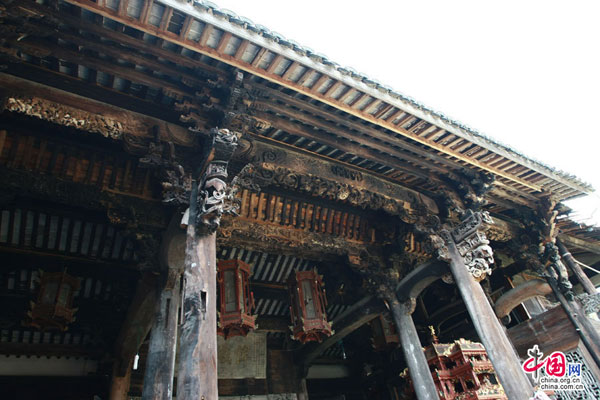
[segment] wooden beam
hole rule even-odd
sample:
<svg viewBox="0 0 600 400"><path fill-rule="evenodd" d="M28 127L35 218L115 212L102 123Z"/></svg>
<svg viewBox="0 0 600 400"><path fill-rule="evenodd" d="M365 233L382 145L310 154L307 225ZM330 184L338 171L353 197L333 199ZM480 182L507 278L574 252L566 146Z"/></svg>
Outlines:
<svg viewBox="0 0 600 400"><path fill-rule="evenodd" d="M115 344L115 358L116 356L115 376L120 377L125 377L129 370L134 357L148 334L152 325L155 316L154 311L157 305L158 299L157 287L158 283L157 275L151 272L148 272L143 274L137 285L136 292L127 313L124 324L122 326Z"/></svg>
<svg viewBox="0 0 600 400"><path fill-rule="evenodd" d="M340 119L334 122L328 122L327 119L338 119L333 115L326 116L326 113L321 114L321 118L326 118L326 120L292 110L282 105L268 101L255 102L259 109L266 109L271 110L290 119L300 121L308 125L320 128L334 134L342 140L348 137L361 143L362 147L369 147L378 151L395 155L420 165L424 165L428 168L440 173L447 173L449 169L455 169L456 165L450 161L444 158L423 150L414 148L410 144L406 145L398 143L397 139L384 135L379 132L375 133L371 132L368 127L353 126L354 130L345 129L345 125L350 125L346 120ZM367 139L366 133L379 139L376 141ZM416 157L403 149L406 149L422 157ZM412 169L404 168L409 174ZM265 115L264 119L269 119Z"/></svg>
<svg viewBox="0 0 600 400"><path fill-rule="evenodd" d="M372 208L378 206L373 202L372 195L378 194L401 207L409 214L418 208L423 207L436 215L439 211L437 205L434 200L413 190L375 175L346 164L327 159L321 156L321 160L315 161L315 157L309 153L295 149L290 146L273 145L262 139L253 138L250 152L235 156L248 162L252 160L267 160L267 162L253 162L256 168L271 172L277 170L278 174L293 173L296 178L300 175L309 177L313 176L320 177L322 184L329 182L351 186L356 193L352 196L346 196L343 202L362 208ZM318 193L300 185L294 185L294 181L273 181L272 183L293 190L308 191L311 195L320 197L324 195L329 199L336 199L335 193ZM257 179L257 184L270 185L270 182L265 179ZM369 201L364 200L361 194L367 195L368 191ZM286 157L286 153L295 155ZM286 182L290 184L286 187Z"/></svg>
<svg viewBox="0 0 600 400"><path fill-rule="evenodd" d="M188 147L195 141L187 128L158 119L74 94L0 72L0 91L8 98L3 106L5 110L21 113L62 125L73 126L79 116L83 121L75 124L76 128L98 133L111 137L119 137L124 134L151 138L156 126L162 140L171 141ZM11 95L15 97L15 102L10 102Z"/></svg>
<svg viewBox="0 0 600 400"><path fill-rule="evenodd" d="M41 14L67 25L79 31L88 32L92 34L113 41L118 47L125 46L143 53L150 54L155 57L164 59L174 63L197 71L203 76L207 72L213 76L226 76L226 72L202 62L150 44L140 39L109 29L97 24L86 21L68 14L33 2L21 0L17 0L11 3L10 7L17 7L25 11L35 14ZM147 9L149 13L152 4L152 0L145 0L143 11ZM140 53L139 57L146 57L148 56Z"/></svg>
<svg viewBox="0 0 600 400"><path fill-rule="evenodd" d="M281 79L279 75L269 74L254 65L243 62L225 54L219 53L214 49L207 46L202 46L197 43L181 43L175 35L162 31L157 31L155 27L151 27L137 21L125 20L112 10L87 0L66 0L70 3L111 18L141 30L174 42L227 63L281 85L287 88L292 89L324 102L329 105L347 111L352 115L380 126L389 128L399 134L414 140L419 143L427 146L454 157L461 161L497 175L536 191L540 191L541 187L508 174L473 159L464 156L436 143L371 116L332 99L328 99L321 95L291 82ZM216 20L209 14L198 11L191 5L165 0L164 3L186 13L202 19L208 23L213 23L245 39L249 38L249 33L242 28L225 23L228 27L223 27L223 23ZM571 187L576 184L548 171L544 171L545 175L550 175L556 180ZM482 138L473 137L474 143L484 147L491 146ZM521 160L520 162L532 169L543 169L528 160ZM503 149L497 148L495 151L505 154L511 158L515 157ZM260 44L263 49L272 49L272 45L266 42ZM431 116L423 115L421 119L432 120ZM322 70L322 66L315 64L315 68ZM365 88L363 93L373 92ZM301 56L297 55L290 58L293 60ZM585 192L589 190L583 187L579 188ZM415 113L421 115L421 111L415 110ZM344 80L351 79L344 76ZM338 76L337 72L332 74ZM279 52L273 49L274 53Z"/></svg>
<svg viewBox="0 0 600 400"><path fill-rule="evenodd" d="M600 255L600 244L595 243L590 241L578 238L572 235L566 234L559 234L558 236L560 240L564 243L564 245L568 247L581 249L591 253Z"/></svg>
<svg viewBox="0 0 600 400"><path fill-rule="evenodd" d="M271 332L286 333L290 332L289 326L290 324L289 317L287 318L270 317L261 315L262 316L258 316L256 323L257 323L257 330L261 332Z"/></svg>
<svg viewBox="0 0 600 400"><path fill-rule="evenodd" d="M313 232L273 225L260 224L255 221L245 220L238 218L224 217L218 233L218 245L243 248L249 250L267 252L295 256L301 254L303 258L314 260L326 260L333 261L346 254L349 249L362 249L365 245L358 242L350 241L342 237L336 237L330 234Z"/></svg>
<svg viewBox="0 0 600 400"><path fill-rule="evenodd" d="M194 93L192 90L169 82L145 73L138 71L133 68L124 67L114 63L106 61L100 58L89 55L84 55L75 51L72 51L62 46L56 45L44 40L37 40L28 38L21 41L10 41L11 45L19 48L24 52L28 54L39 54L43 53L80 65L107 73L134 82L139 83L160 89L166 89L170 93L180 98L187 97L193 97Z"/></svg>
<svg viewBox="0 0 600 400"><path fill-rule="evenodd" d="M318 344L312 344L308 345L303 349L301 358L304 366L304 371L306 371L316 358L322 354L326 350L356 330L380 315L383 307L380 301L376 301L370 295L365 298L360 300L350 307L351 312L345 312L343 318L337 318L333 322L333 327L335 334L326 339L322 342Z"/></svg>
<svg viewBox="0 0 600 400"><path fill-rule="evenodd" d="M340 150L346 153L359 156L372 161L383 162L387 165L399 170L407 174L425 179L431 177L424 171L419 171L413 168L407 168L406 160L414 158L409 155L396 154L390 155L389 150L385 152L372 148L364 147L359 144L352 143L346 139L338 137L329 137L307 126L304 126L262 111L254 111L256 117L270 122L273 127L280 129L294 135L313 140L317 142ZM381 148L386 146L377 146Z"/></svg>

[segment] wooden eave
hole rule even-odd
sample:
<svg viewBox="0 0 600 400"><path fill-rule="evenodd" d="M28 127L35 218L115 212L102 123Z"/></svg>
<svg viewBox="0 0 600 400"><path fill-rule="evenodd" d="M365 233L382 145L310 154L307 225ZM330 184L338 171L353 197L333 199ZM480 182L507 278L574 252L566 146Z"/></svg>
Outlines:
<svg viewBox="0 0 600 400"><path fill-rule="evenodd" d="M435 188L437 176L467 168L494 174L496 178L496 195L509 203L532 204L541 195L551 193L558 201L590 192L590 187L552 171L475 135L382 90L374 82L363 82L351 73L346 73L313 54L302 51L281 39L274 38L212 9L166 0L155 2L144 0L140 16L131 16L127 7L110 8L108 3L83 0L68 0L57 9L26 0L18 0L10 4L28 15L44 16L39 23L32 19L27 20L28 27L41 30L9 44L21 50L20 61L37 68L46 68L81 79L72 69L85 68L91 74L107 73L111 78L102 85L120 93L126 90L114 82L117 78L126 80L125 87L136 88L137 99L171 108L178 102L194 96L195 88L202 87L208 76L228 78L233 67L251 74L244 83L255 97L247 111L256 118L266 122L264 129L254 133L384 176L403 185L427 191ZM165 6L160 23L150 21L149 11L156 3ZM138 31L121 32L114 24L114 20ZM45 55L55 56L57 65L51 66L43 61ZM60 29L49 29L48 20L62 21ZM139 90L149 92L151 87L153 95L140 99ZM100 16L83 19L82 13L90 11ZM177 25L170 20L184 15L184 23ZM64 10L66 2L74 6L68 13Z"/></svg>
<svg viewBox="0 0 600 400"><path fill-rule="evenodd" d="M201 21L208 30L228 33L223 40L237 40L240 44L249 41L256 49L252 58L238 57L218 50L228 48L223 42L213 46L208 43L194 41L160 28L170 24L164 23L157 27L109 8L106 3L99 4L86 0L67 0L68 2L173 42L280 85L311 97L370 123L383 127L405 138L440 152L452 160L493 174L520 188L528 189L532 193L543 191L557 193L559 200L590 192L591 188L573 179L566 178L545 167L457 126L428 111L394 97L387 91L378 90L376 82L368 82L364 77L361 82L353 76L345 75L320 56L300 52L281 44L284 40L269 38L265 32L255 32L246 25L233 23L226 15L201 4L197 7L190 3L162 0L157 2L165 6L165 15L172 15L174 10ZM515 174L476 159L471 155L485 148L504 158L510 167L519 164L547 176L550 181L539 183L534 183ZM462 138L468 145L457 149L423 137L421 129L411 130L411 128L420 125L422 121L437 126ZM283 79L284 70L278 74L274 64L281 64L284 60L304 66L307 71L315 71L321 77L308 84L298 85L294 78ZM331 96L334 92L322 91L322 85L329 81L329 87L339 82L358 92L361 98L370 100L346 104ZM376 118L381 108L390 106L398 108L414 116L416 120L409 126L399 126L381 117L386 113ZM273 57L264 57L268 53ZM380 106L372 107L376 102Z"/></svg>

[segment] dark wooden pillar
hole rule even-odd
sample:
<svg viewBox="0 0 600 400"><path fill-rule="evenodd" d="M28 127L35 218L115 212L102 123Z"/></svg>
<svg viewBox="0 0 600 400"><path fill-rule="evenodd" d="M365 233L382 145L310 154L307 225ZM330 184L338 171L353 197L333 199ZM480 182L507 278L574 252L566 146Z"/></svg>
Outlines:
<svg viewBox="0 0 600 400"><path fill-rule="evenodd" d="M437 390L421 345L419 337L411 315L413 308L410 301L402 304L395 298L388 301L395 324L400 335L401 345L416 395L418 400L439 400Z"/></svg>
<svg viewBox="0 0 600 400"><path fill-rule="evenodd" d="M161 291L155 322L152 328L147 359L146 363L142 396L142 400L171 400L173 393L173 383L177 337L178 313L180 301L180 277L178 271L170 269L165 288Z"/></svg>
<svg viewBox="0 0 600 400"><path fill-rule="evenodd" d="M225 129L212 130L206 159L211 162L200 169L199 184L193 179L187 221L187 230L183 284L183 317L179 335L179 357L177 381L177 400L218 400L217 351L216 242L216 233L222 214L235 211L235 193L228 190L226 183L228 162L237 146L237 136Z"/></svg>
<svg viewBox="0 0 600 400"><path fill-rule="evenodd" d="M443 230L441 236L446 247L441 249L439 257L449 262L452 275L472 320L479 337L485 348L508 398L512 400L529 400L534 392L531 384L522 370L520 362L512 346L487 299L481 286L474 277L482 278L489 270L489 263L494 261L484 233L478 230L484 219L489 219L488 215L481 213L472 213L462 223L451 231ZM468 259L469 267L465 262L464 256Z"/></svg>
<svg viewBox="0 0 600 400"><path fill-rule="evenodd" d="M111 381L109 396L109 400L127 400L130 386L131 375L132 371L132 362L128 363L124 374L121 375L119 363L115 362L113 369L113 373Z"/></svg>
<svg viewBox="0 0 600 400"><path fill-rule="evenodd" d="M575 260L571 254L561 241L557 238L556 242L558 247L560 251L560 257L565 261L567 265L572 271L579 281L587 294L596 295L596 289L594 285L578 263Z"/></svg>
<svg viewBox="0 0 600 400"><path fill-rule="evenodd" d="M180 282L184 267L185 255L186 235L180 226L181 222L181 214L176 212L171 221L161 243L160 260L164 278L156 310L156 318L151 330L149 347L146 360L143 391L141 396L145 400L171 400L173 393L173 382L177 339L178 317L179 312L181 288Z"/></svg>
<svg viewBox="0 0 600 400"><path fill-rule="evenodd" d="M218 398L217 364L216 265L216 233L196 238L195 243L190 243L186 251L188 258L184 274L183 321L180 331L180 338L177 395L177 399L197 399L214 400ZM194 229L190 223L189 229Z"/></svg>
<svg viewBox="0 0 600 400"><path fill-rule="evenodd" d="M297 394L297 396L298 400L309 400L308 392L307 387L306 378L301 378L299 384L299 390Z"/></svg>

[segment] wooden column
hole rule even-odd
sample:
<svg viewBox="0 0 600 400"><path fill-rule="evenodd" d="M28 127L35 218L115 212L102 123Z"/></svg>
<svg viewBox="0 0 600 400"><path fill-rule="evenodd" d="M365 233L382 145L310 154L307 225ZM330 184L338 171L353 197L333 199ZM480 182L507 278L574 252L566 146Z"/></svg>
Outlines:
<svg viewBox="0 0 600 400"><path fill-rule="evenodd" d="M167 279L167 284L161 292L155 322L152 328L148 353L145 369L144 382L142 394L142 400L171 400L173 393L173 383L177 336L177 320L180 301L180 277L176 271L169 271L171 276Z"/></svg>
<svg viewBox="0 0 600 400"><path fill-rule="evenodd" d="M178 375L177 386L177 398L184 400L217 400L218 396L217 364L216 265L216 233L193 239L195 228L192 223L188 225L188 245L186 249L186 265L184 277L183 316L184 320L180 330Z"/></svg>
<svg viewBox="0 0 600 400"><path fill-rule="evenodd" d="M160 253L160 261L163 272L163 283L156 311L156 318L151 331L150 340L145 368L144 383L142 394L142 400L171 400L173 393L173 383L176 351L179 305L180 307L181 281L185 259L186 235L180 226L181 222L181 214L177 211L171 219L169 226L163 236Z"/></svg>
<svg viewBox="0 0 600 400"><path fill-rule="evenodd" d="M480 339L483 344L494 367L497 375L509 399L514 400L529 400L534 392L531 384L522 370L520 362L514 350L485 295L479 283L475 280L473 276L484 276L489 267L486 263L490 262L491 252L484 234L477 230L482 223L482 213L475 213L464 220L461 224L451 231L443 230L441 234L445 244L440 258L445 259L450 265L451 272ZM462 257L470 253L469 268ZM461 249L460 253L457 244Z"/></svg>
<svg viewBox="0 0 600 400"><path fill-rule="evenodd" d="M556 242L559 249L561 258L563 259L575 275L583 287L586 293L594 295L596 294L596 289L594 285L578 263L575 260L571 254L561 241L557 238Z"/></svg>
<svg viewBox="0 0 600 400"><path fill-rule="evenodd" d="M418 400L439 400L437 390L421 345L411 313L413 308L409 302L401 304L396 298L388 299L388 303L397 329L400 335L401 345L416 395Z"/></svg>
<svg viewBox="0 0 600 400"><path fill-rule="evenodd" d="M234 198L236 193L228 190L226 183L228 162L237 146L237 135L224 129L219 130L213 129L205 151L205 159L199 173L200 184L194 179L192 183L189 208L187 218L187 230L183 284L183 315L179 335L179 357L177 381L177 400L218 400L217 351L216 240L216 233L222 214L236 211Z"/></svg>
<svg viewBox="0 0 600 400"><path fill-rule="evenodd" d="M298 400L309 400L308 392L307 387L306 378L301 378L299 384L299 390L297 394L297 396Z"/></svg>
<svg viewBox="0 0 600 400"><path fill-rule="evenodd" d="M113 369L113 373L111 381L109 396L109 400L127 400L130 386L131 375L132 371L132 362L128 363L128 366L124 375L120 377L120 367L118 362L115 362Z"/></svg>

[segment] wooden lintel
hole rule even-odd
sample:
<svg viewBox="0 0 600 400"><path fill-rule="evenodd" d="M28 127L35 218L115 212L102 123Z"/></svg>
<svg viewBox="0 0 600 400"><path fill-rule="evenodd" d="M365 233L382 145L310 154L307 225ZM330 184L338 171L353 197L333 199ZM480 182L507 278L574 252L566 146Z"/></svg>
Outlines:
<svg viewBox="0 0 600 400"><path fill-rule="evenodd" d="M285 333L290 331L289 327L290 323L289 318L284 318L263 316L259 316L256 322L258 327L257 330L263 332L280 332Z"/></svg>
<svg viewBox="0 0 600 400"><path fill-rule="evenodd" d="M262 224L234 217L225 216L220 227L217 240L219 245L223 245L251 250L297 256L301 255L304 258L318 260L337 260L340 256L344 256L352 249L361 249L365 246L360 243L348 241L344 238L322 233L311 232L280 226Z"/></svg>
<svg viewBox="0 0 600 400"><path fill-rule="evenodd" d="M338 184L346 185L353 194L340 193L340 197L334 193L320 193L316 187L314 192L308 192L313 196L325 195L358 207L375 210L383 209L389 213L401 213L408 219L417 209L426 210L430 213L435 214L439 212L434 200L420 193L371 174L365 171L346 164L320 157L316 159L314 155L288 147L273 145L256 139L242 147L250 150L236 154L237 158L252 162L255 168L267 170L269 176L279 175L283 178L286 170L294 174L296 180L275 179L271 184L284 185L288 183L297 185L286 189L304 191L310 188L299 184L298 180L301 176L312 177L319 177L323 183L331 181ZM259 179L255 183L259 185L270 183L264 179ZM374 195L381 195L381 203L375 200ZM263 176L267 175L258 173Z"/></svg>
<svg viewBox="0 0 600 400"><path fill-rule="evenodd" d="M12 170L4 167L0 167L0 185L3 189L3 193L7 195L11 193L15 195L70 205L74 204L91 209L101 210L106 212L107 208L122 211L124 215L131 215L140 226L144 226L150 229L160 229L166 227L168 222L167 209L158 202L147 201L130 196L118 195L94 186L62 180L48 176L21 171ZM131 210L135 210L132 215Z"/></svg>

